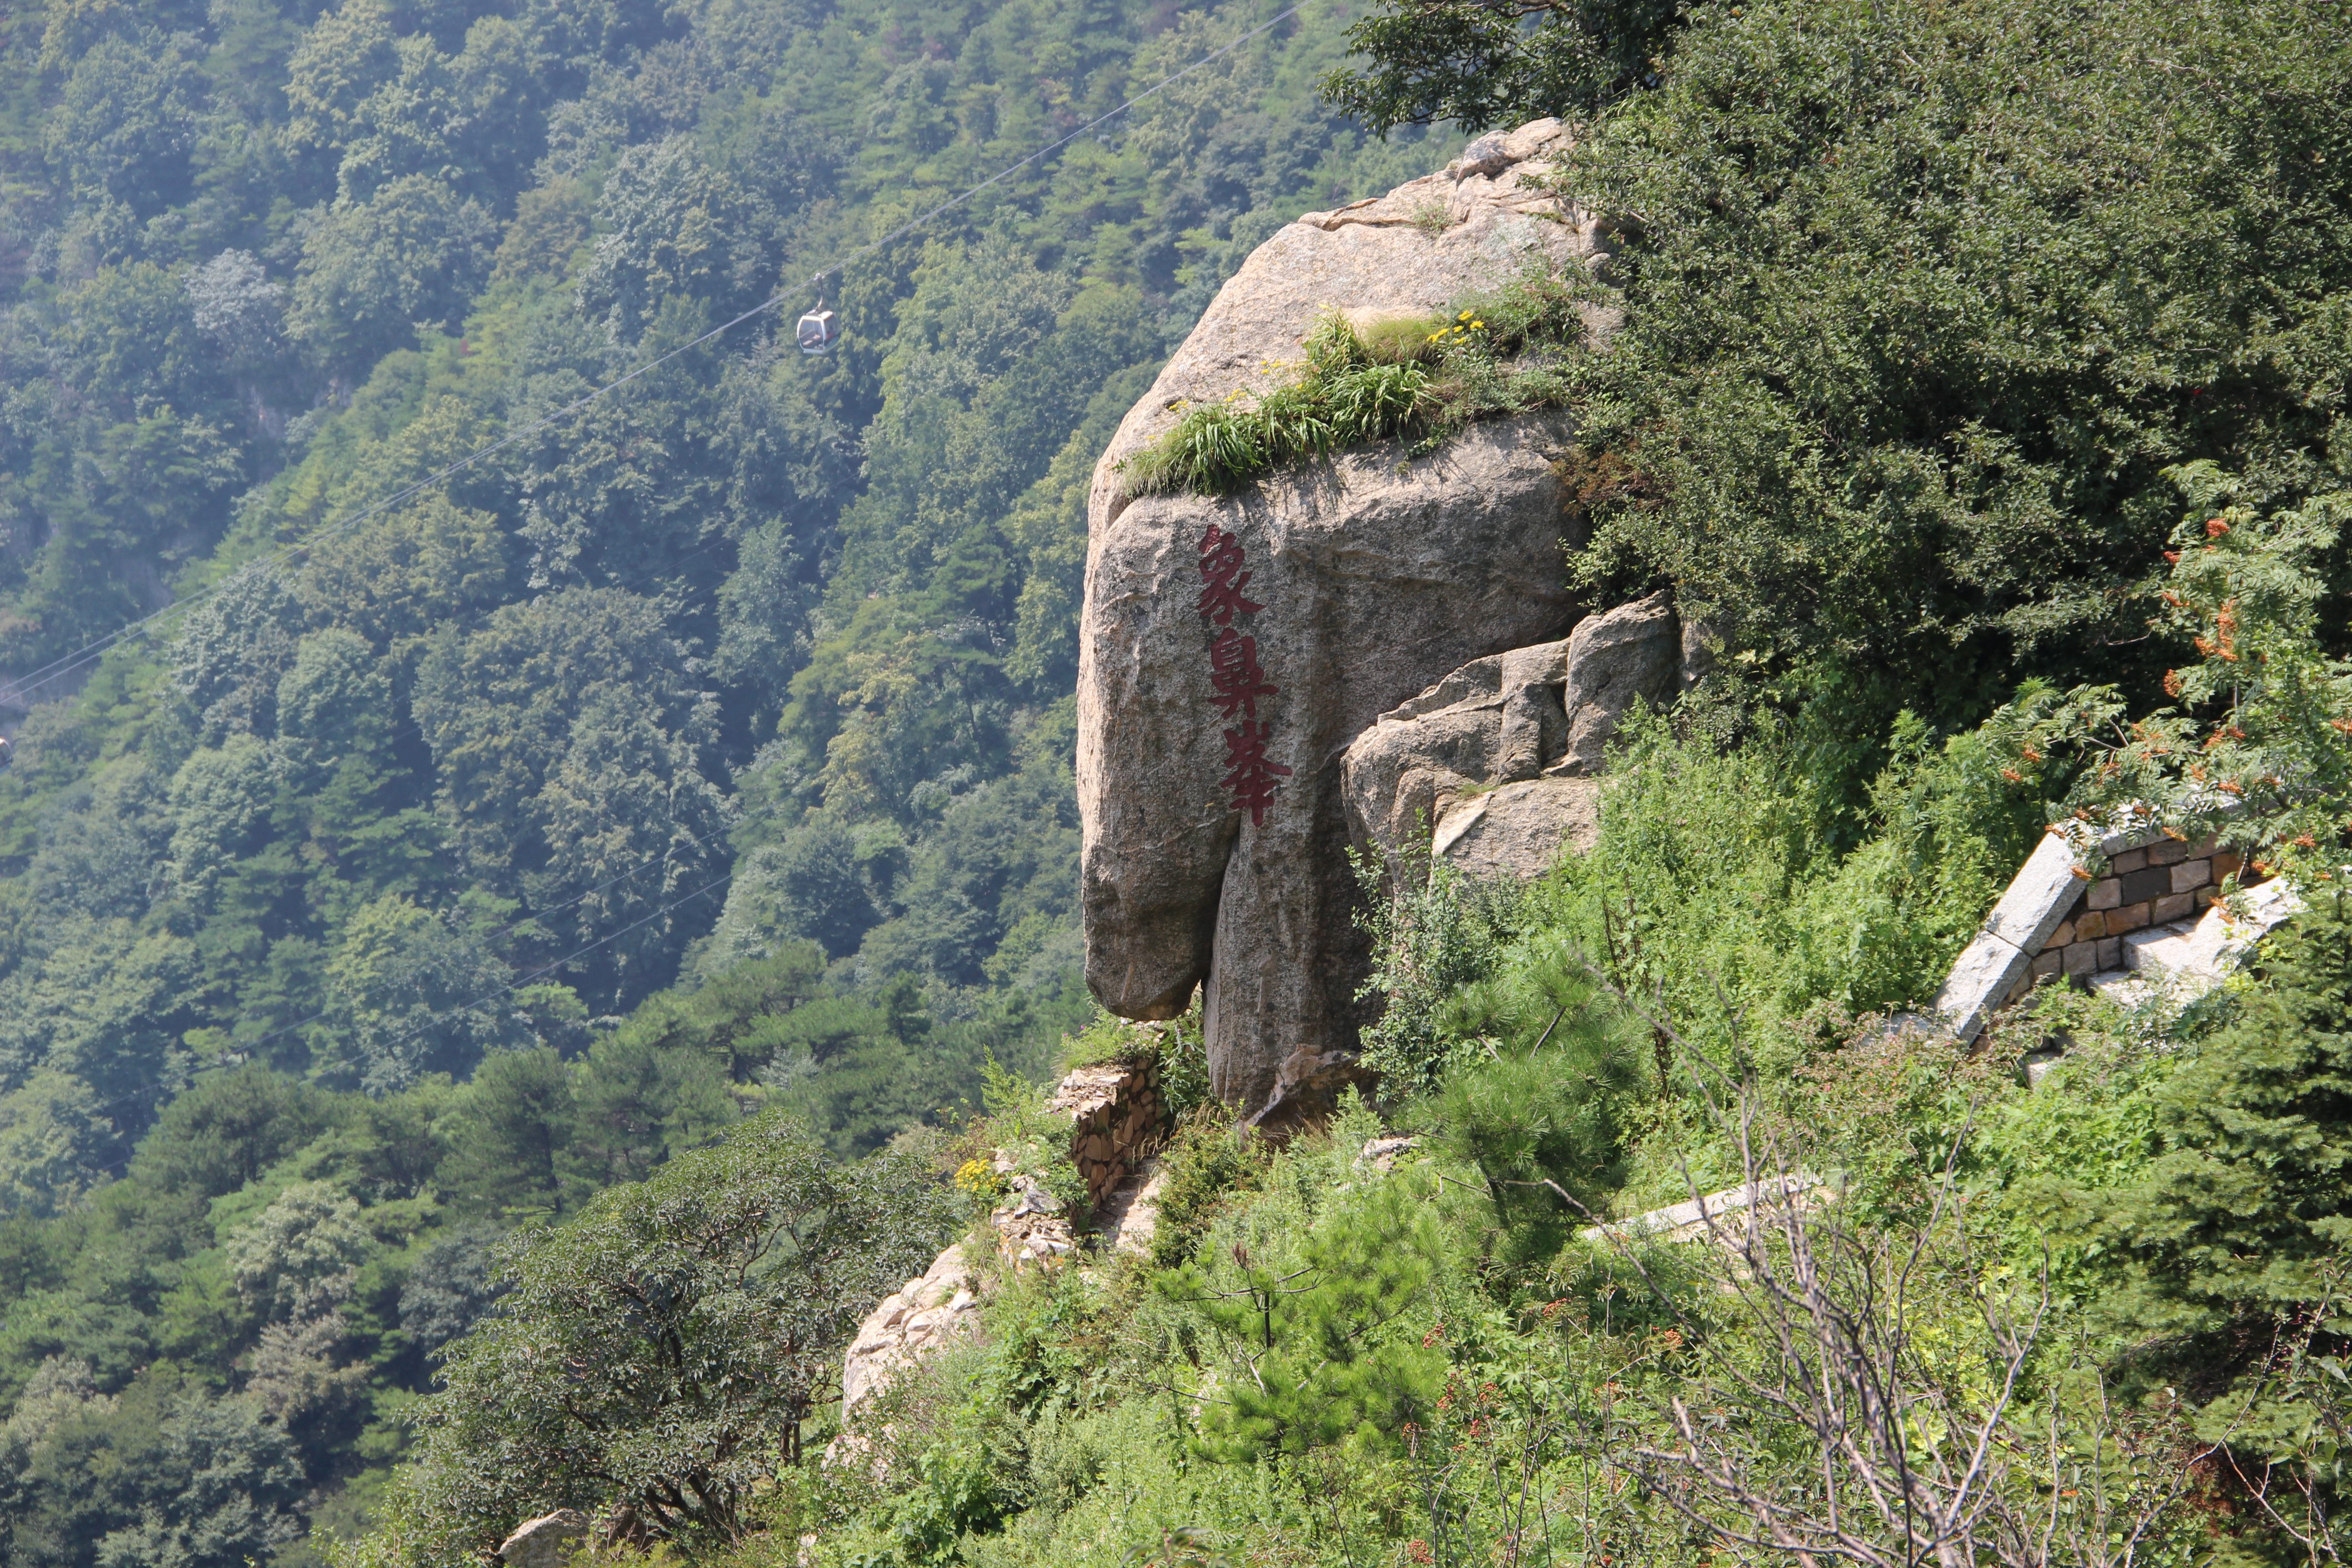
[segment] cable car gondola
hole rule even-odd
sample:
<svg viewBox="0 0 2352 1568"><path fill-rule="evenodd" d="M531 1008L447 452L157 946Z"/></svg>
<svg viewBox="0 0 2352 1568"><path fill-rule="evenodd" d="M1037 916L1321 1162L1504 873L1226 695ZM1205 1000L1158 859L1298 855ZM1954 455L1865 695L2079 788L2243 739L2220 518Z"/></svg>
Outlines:
<svg viewBox="0 0 2352 1568"><path fill-rule="evenodd" d="M824 306L821 289L815 307L799 319L795 332L796 341L803 355L817 356L829 353L841 336L836 314Z"/></svg>

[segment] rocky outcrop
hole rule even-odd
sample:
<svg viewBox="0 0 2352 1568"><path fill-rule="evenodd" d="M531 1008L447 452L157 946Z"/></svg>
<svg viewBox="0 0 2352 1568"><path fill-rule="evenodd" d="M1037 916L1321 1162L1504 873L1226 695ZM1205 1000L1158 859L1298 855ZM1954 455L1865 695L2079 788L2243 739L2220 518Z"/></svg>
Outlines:
<svg viewBox="0 0 2352 1568"><path fill-rule="evenodd" d="M1104 1244L1132 1252L1149 1247L1160 1184L1153 1153L1164 1141L1168 1120L1156 1054L1073 1069L1057 1085L1047 1109L1071 1118L1069 1156L1087 1180L1089 1197ZM864 1320L845 1354L842 1378L844 1425L900 1371L980 1331L980 1300L988 1280L958 1243L943 1250L928 1270L883 1300ZM998 1269L1011 1273L1058 1265L1079 1255L1080 1238L1065 1205L1035 1176L1020 1171L1013 1155L999 1149L991 1162L1002 1193L987 1217Z"/></svg>
<svg viewBox="0 0 2352 1568"><path fill-rule="evenodd" d="M1661 594L1583 619L1569 637L1506 652L1466 665L1382 716L1352 742L1342 760L1342 788L1353 843L1396 857L1423 847L1473 875L1530 878L1550 868L1565 847L1589 847L1599 834L1597 774L1606 744L1637 700L1663 704L1684 684L1684 639L1667 595Z"/></svg>
<svg viewBox="0 0 2352 1568"><path fill-rule="evenodd" d="M1180 404L1265 385L1327 309L1435 310L1471 291L1501 284L1532 259L1573 266L1600 255L1596 225L1529 183L1564 134L1553 121L1477 142L1463 163L1375 201L1300 219L1250 257L1116 435L1095 474L1081 636L1077 757L1088 983L1106 1007L1129 1018L1173 1017L1203 982L1212 1087L1227 1100L1263 1106L1287 1058L1353 1048L1366 951L1354 926L1339 759L1350 742L1381 713L1473 659L1563 636L1571 617L1559 571L1564 499L1550 460L1570 435L1565 418L1547 414L1484 424L1417 461L1391 444L1276 473L1232 497L1127 496L1119 464L1172 425Z"/></svg>
<svg viewBox="0 0 2352 1568"><path fill-rule="evenodd" d="M1433 857L1475 878L1529 880L1552 868L1567 850L1589 850L1599 838L1601 781L1584 778L1544 778L1510 783L1453 805L1439 817L1432 846Z"/></svg>
<svg viewBox="0 0 2352 1568"><path fill-rule="evenodd" d="M1065 1202L1034 1176L1012 1170L1010 1159L999 1155L998 1169L1007 1181L1007 1195L992 1208L989 1221L995 1234L998 1256L1012 1271L1055 1264L1077 1254L1078 1237Z"/></svg>
<svg viewBox="0 0 2352 1568"><path fill-rule="evenodd" d="M1560 701L1568 640L1562 639L1474 660L1385 713L1351 741L1342 759L1342 792L1356 842L1381 844L1392 851L1421 838L1455 800L1497 779L1531 779L1557 756L1568 727Z"/></svg>
<svg viewBox="0 0 2352 1568"><path fill-rule="evenodd" d="M1676 693L1684 642L1669 597L1662 592L1580 622L1569 640L1561 702L1567 715L1568 731L1560 759L1545 771L1586 777L1601 771L1606 744L1636 702L1661 703Z"/></svg>
<svg viewBox="0 0 2352 1568"><path fill-rule="evenodd" d="M1158 1210L1170 1173L1161 1159L1147 1156L1129 1181L1112 1194L1097 1213L1098 1232L1106 1247L1115 1252L1148 1257L1156 1233Z"/></svg>
<svg viewBox="0 0 2352 1568"><path fill-rule="evenodd" d="M1307 1045L1297 1047L1279 1064L1272 1084L1258 1109L1246 1118L1246 1124L1258 1132L1281 1140L1327 1117L1348 1088L1368 1090L1377 1086L1375 1076L1361 1066L1357 1052L1351 1047Z"/></svg>
<svg viewBox="0 0 2352 1568"><path fill-rule="evenodd" d="M584 1513L566 1508L521 1522L499 1548L495 1556L507 1568L561 1568L576 1556L584 1556L591 1522Z"/></svg>
<svg viewBox="0 0 2352 1568"><path fill-rule="evenodd" d="M893 1374L978 1330L979 1282L960 1244L944 1249L925 1274L910 1280L876 1307L861 1325L845 1353L843 1373L843 1414L845 1426L859 1405L887 1386Z"/></svg>

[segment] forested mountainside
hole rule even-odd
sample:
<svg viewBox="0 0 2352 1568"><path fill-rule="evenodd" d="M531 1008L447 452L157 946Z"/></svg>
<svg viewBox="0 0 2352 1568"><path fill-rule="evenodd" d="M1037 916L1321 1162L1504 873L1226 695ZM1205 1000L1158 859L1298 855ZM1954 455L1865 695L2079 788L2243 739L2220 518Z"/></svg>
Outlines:
<svg viewBox="0 0 2352 1568"><path fill-rule="evenodd" d="M443 1386L415 1403L414 1443L343 1568L432 1568L578 1551L743 1568L1773 1565L2281 1568L2344 1559L2352 1012L2352 679L2345 526L2352 518L2352 19L2339 0L1597 0L1528 16L1465 0L1380 5L1327 92L1381 124L1447 118L1490 131L1384 202L1269 240L1128 423L1103 481L1080 707L1088 913L1143 978L1119 1004L1164 1011L1196 907L1257 939L1360 844L1299 824L1304 769L1244 791L1186 755L1180 803L1231 801L1232 858L1194 881L1150 858L1203 815L1130 811L1147 769L1102 785L1108 662L1173 722L1233 703L1187 739L1266 759L1339 648L1408 648L1468 600L1462 541L1523 550L1493 519L1555 484L1563 595L1596 611L1560 644L1517 623L1374 728L1422 726L1456 797L1358 861L1373 1018L1360 1044L1278 1057L1276 1086L1342 1085L1327 1115L1275 1133L1211 1095L1224 1007L1263 1002L1213 950L1190 1011L1075 1036L1062 1099L1001 1076L961 1127L836 1165L788 1118L747 1123L501 1251L505 1299L441 1352ZM1555 782L1598 804L1582 843L1531 879L1471 878L1444 845L1453 824ZM1658 654L1649 712L1627 702L1595 776L1505 774L1514 704L1537 763L1599 708L1579 641L1611 626ZM1497 290L1457 263L1546 182L1591 247ZM1342 260L1312 274L1349 313L1311 319L1277 270L1354 222L1416 287ZM1391 583L1427 560L1385 616L1326 615L1332 581ZM1984 1005L1949 1006L1955 955L2007 948ZM1233 349L1306 329L1307 360L1252 380ZM1562 449L1515 468L1493 454L1549 426ZM1150 1182L1098 1190L1114 1132ZM1254 932L1222 902L1239 885L1268 916Z"/></svg>
<svg viewBox="0 0 2352 1568"><path fill-rule="evenodd" d="M2346 1553L2352 784L2352 17L2342 0L1592 0L1528 14L1477 0L961 10L520 0L486 7L62 0L1 16L1 695L16 744L0 797L0 1565L545 1568L564 1555L754 1568L1991 1564L2324 1564ZM1155 432L1099 495L1202 509L1216 641L1236 754L1300 698L1241 575L1333 485L1412 489L1436 582L1456 533L1448 454L1519 430L1518 497L1557 497L1562 611L1654 608L1672 680L1612 714L1585 843L1529 881L1470 879L1430 846L1359 863L1365 1048L1302 1054L1345 1093L1277 1136L1213 1098L1208 1005L1139 1026L1101 1016L1079 982L1077 713L1082 568L1095 465L1130 409ZM1172 405L1142 399L1225 279L1291 218L1412 181L1381 222L1402 258L1550 211L1577 243L1445 300L1297 322L1306 348ZM2025 986L1958 1033L1937 991L2027 854L2083 906L2009 934ZM1115 1127L1153 1185L1097 1194L1112 1122L1042 1088L1066 1067L1150 1089ZM2112 967L2171 900L2215 939L2194 971ZM913 229L900 226L1195 61L1202 68ZM835 258L843 340L812 360L785 335ZM1715 1235L1614 1224L1714 1191ZM1343 879L1340 831L1259 879ZM1276 827L1307 781L1261 773Z"/></svg>
<svg viewBox="0 0 2352 1568"><path fill-rule="evenodd" d="M795 1106L843 1155L979 1098L984 1061L1034 1073L1088 1011L1078 982L1069 701L1086 479L1108 430L1242 254L1296 214L1387 187L1433 154L1355 130L1314 98L1352 12L1319 3L826 281L844 340L814 361L790 344L811 275L1277 15L1273 6L447 4L63 0L0 16L0 690L16 750L0 791L0 1390L22 1415L5 1437L9 1563L305 1562L307 1521L352 1528L436 1355L487 1301L492 1244L762 1107ZM674 353L782 289L778 310ZM646 373L574 416L546 416L637 369Z"/></svg>

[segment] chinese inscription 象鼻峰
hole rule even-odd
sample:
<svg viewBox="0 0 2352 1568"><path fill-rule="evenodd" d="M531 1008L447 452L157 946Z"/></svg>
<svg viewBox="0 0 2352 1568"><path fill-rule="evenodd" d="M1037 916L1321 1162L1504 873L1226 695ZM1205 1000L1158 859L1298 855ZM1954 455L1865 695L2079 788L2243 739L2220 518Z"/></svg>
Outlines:
<svg viewBox="0 0 2352 1568"><path fill-rule="evenodd" d="M1227 772L1222 783L1235 810L1248 810L1254 826L1263 826L1265 813L1292 770L1265 755L1271 723L1258 717L1257 702L1278 692L1259 664L1255 641L1238 623L1265 607L1244 595L1251 577L1239 537L1212 523L1199 543L1199 570L1203 582L1197 610L1212 628L1211 668L1212 700L1227 720L1237 721L1224 731Z"/></svg>

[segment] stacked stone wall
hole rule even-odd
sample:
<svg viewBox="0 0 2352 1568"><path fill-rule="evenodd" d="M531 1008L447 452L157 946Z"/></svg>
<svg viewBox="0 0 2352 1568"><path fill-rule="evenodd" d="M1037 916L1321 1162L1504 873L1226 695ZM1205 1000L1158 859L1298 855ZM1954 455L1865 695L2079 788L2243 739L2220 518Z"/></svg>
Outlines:
<svg viewBox="0 0 2352 1568"><path fill-rule="evenodd" d="M1135 1062L1117 1062L1076 1069L1065 1078L1049 1104L1049 1109L1073 1118L1070 1156L1086 1181L1090 1206L1099 1211L1120 1187L1129 1181L1165 1140L1168 1118L1157 1057Z"/></svg>
<svg viewBox="0 0 2352 1568"><path fill-rule="evenodd" d="M961 1244L946 1248L924 1275L909 1280L867 1315L845 1352L843 1375L845 1421L865 1402L887 1385L895 1374L980 1330L979 1298L992 1281L970 1264ZM1165 1142L1169 1121L1157 1058L1077 1068L1063 1079L1048 1106L1072 1118L1071 1155L1087 1183L1090 1205L1101 1215ZM1016 1171L1013 1156L998 1150L993 1165L1009 1190L989 1216L998 1257L1005 1272L1056 1266L1077 1254L1080 1245L1061 1203L1037 1179ZM1118 1212L1132 1217L1132 1193Z"/></svg>

